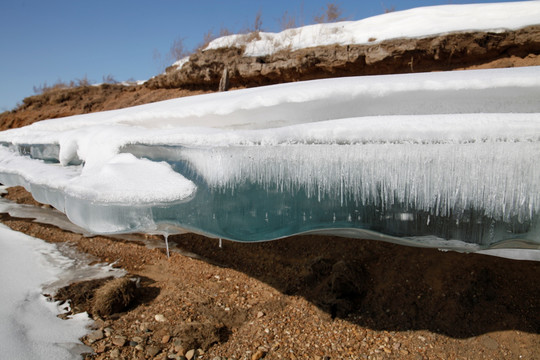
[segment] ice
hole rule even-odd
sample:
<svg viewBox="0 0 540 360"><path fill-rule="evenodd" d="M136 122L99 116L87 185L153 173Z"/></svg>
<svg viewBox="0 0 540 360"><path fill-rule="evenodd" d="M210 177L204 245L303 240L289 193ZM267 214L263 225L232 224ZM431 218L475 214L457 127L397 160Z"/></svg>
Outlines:
<svg viewBox="0 0 540 360"><path fill-rule="evenodd" d="M93 233L118 233L141 232L166 234L187 231L238 241L262 241L313 231L463 251L481 251L492 248L539 250L540 172L536 164L540 149L540 67L346 78L293 83L178 99L125 109L43 121L29 126L0 133L0 181L6 185L24 185L39 202L49 203L67 215L71 221Z"/></svg>
<svg viewBox="0 0 540 360"><path fill-rule="evenodd" d="M214 49L245 46L245 56L260 56L269 55L283 50L288 51L318 46L328 45L375 44L385 40L400 38L426 37L455 32L480 31L499 32L510 29L516 29L530 25L538 25L540 21L540 3L536 1L517 2L482 4L450 5L423 7L402 11L392 12L356 21L349 21L326 24L317 24L294 29L290 29L277 33L258 32L258 37L254 38L251 34L232 35L219 38L211 42L206 49Z"/></svg>

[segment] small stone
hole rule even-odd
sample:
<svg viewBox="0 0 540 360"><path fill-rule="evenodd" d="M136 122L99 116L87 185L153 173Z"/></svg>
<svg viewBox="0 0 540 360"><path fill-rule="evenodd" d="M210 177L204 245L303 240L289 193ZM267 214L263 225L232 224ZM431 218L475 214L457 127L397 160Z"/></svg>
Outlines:
<svg viewBox="0 0 540 360"><path fill-rule="evenodd" d="M164 344L168 343L170 339L170 335L164 335L162 338L161 343Z"/></svg>
<svg viewBox="0 0 540 360"><path fill-rule="evenodd" d="M160 314L156 314L158 315L154 315L156 316L154 317L156 321L160 322L164 322L166 321L166 317L165 319L164 315Z"/></svg>
<svg viewBox="0 0 540 360"><path fill-rule="evenodd" d="M120 356L120 352L118 348L113 349L110 353L110 357L114 359L119 357Z"/></svg>
<svg viewBox="0 0 540 360"><path fill-rule="evenodd" d="M394 350L398 350L401 346L402 345L398 342L397 342L393 344L392 347Z"/></svg>
<svg viewBox="0 0 540 360"><path fill-rule="evenodd" d="M190 350L185 353L185 356L187 360L192 360L195 356L195 350L193 349Z"/></svg>
<svg viewBox="0 0 540 360"><path fill-rule="evenodd" d="M181 340L177 339L173 341L174 350L175 352L183 356L185 355L185 348L184 348Z"/></svg>
<svg viewBox="0 0 540 360"><path fill-rule="evenodd" d="M100 354L106 351L107 349L107 347L105 343L102 343L98 345L95 350L96 353Z"/></svg>
<svg viewBox="0 0 540 360"><path fill-rule="evenodd" d="M151 331L148 326L149 326L149 324L145 322L143 324L142 322L139 328L141 332L149 332Z"/></svg>
<svg viewBox="0 0 540 360"><path fill-rule="evenodd" d="M400 350L400 354L404 355L408 355L410 353L406 350L402 349Z"/></svg>
<svg viewBox="0 0 540 360"><path fill-rule="evenodd" d="M264 316L264 313L261 311L260 310L257 314L257 318L260 318Z"/></svg>
<svg viewBox="0 0 540 360"><path fill-rule="evenodd" d="M391 350L385 347L383 347L383 351L388 354L391 354Z"/></svg>
<svg viewBox="0 0 540 360"><path fill-rule="evenodd" d="M132 341L136 342L138 344L143 344L144 341L142 337L136 336L132 338Z"/></svg>
<svg viewBox="0 0 540 360"><path fill-rule="evenodd" d="M251 360L258 360L262 358L266 355L266 352L262 350L258 350L252 355Z"/></svg>
<svg viewBox="0 0 540 360"><path fill-rule="evenodd" d="M114 331L109 327L107 327L103 329L104 334L106 337L110 337L112 335L112 331Z"/></svg>
<svg viewBox="0 0 540 360"><path fill-rule="evenodd" d="M97 330L87 335L87 339L90 344L94 343L96 341L100 340L104 338L104 334L102 330Z"/></svg>
<svg viewBox="0 0 540 360"><path fill-rule="evenodd" d="M143 351L144 349L144 347L140 344L139 344L135 346L135 350L139 351Z"/></svg>
<svg viewBox="0 0 540 360"><path fill-rule="evenodd" d="M121 347L125 345L127 338L123 336L115 336L114 338L113 336L112 343L115 345Z"/></svg>
<svg viewBox="0 0 540 360"><path fill-rule="evenodd" d="M150 357L151 358L155 357L161 350L162 349L156 346L148 346L146 350L146 355Z"/></svg>
<svg viewBox="0 0 540 360"><path fill-rule="evenodd" d="M223 359L219 356L217 356L212 359L213 360L221 360Z"/></svg>
<svg viewBox="0 0 540 360"><path fill-rule="evenodd" d="M139 344L135 341L130 341L129 344L129 346L134 347L138 345Z"/></svg>

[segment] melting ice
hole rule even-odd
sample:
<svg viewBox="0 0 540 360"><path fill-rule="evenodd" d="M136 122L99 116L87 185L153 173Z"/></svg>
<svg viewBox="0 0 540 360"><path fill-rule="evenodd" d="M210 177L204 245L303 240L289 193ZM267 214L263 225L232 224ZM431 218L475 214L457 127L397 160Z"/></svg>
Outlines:
<svg viewBox="0 0 540 360"><path fill-rule="evenodd" d="M185 229L211 236L241 241L263 241L306 232L320 232L474 252L494 248L539 248L540 172L535 164L540 152L540 67L513 69L363 77L311 81L171 100L132 108L45 121L0 133L0 180L4 185L24 185L38 201L51 204L69 216L70 220L94 233L157 232L173 233Z"/></svg>

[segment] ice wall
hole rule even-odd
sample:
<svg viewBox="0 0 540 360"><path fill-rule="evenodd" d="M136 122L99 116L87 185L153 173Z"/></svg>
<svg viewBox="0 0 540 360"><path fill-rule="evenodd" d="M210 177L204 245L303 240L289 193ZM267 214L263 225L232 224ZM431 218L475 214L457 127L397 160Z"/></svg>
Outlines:
<svg viewBox="0 0 540 360"><path fill-rule="evenodd" d="M39 201L49 203L66 213L73 222L96 233L149 232L175 232L183 229L240 241L262 241L313 231L468 251L493 248L539 248L540 174L535 162L540 153L540 67L516 69L363 77L312 81L179 99L122 110L56 119L0 133L0 181L7 185L24 185Z"/></svg>

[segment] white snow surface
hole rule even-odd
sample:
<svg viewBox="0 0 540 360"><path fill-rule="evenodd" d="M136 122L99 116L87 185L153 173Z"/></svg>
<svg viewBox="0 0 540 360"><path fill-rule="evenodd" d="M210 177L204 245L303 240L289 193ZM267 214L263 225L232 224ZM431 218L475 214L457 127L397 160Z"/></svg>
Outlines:
<svg viewBox="0 0 540 360"><path fill-rule="evenodd" d="M9 229L0 223L0 283L2 287L0 294L0 347L2 351L2 357L6 359L74 359L81 353L89 350L78 339L86 334L91 321L86 313L81 313L73 316L67 320L62 320L56 316L60 311L57 304L46 300L42 293L44 287L60 279L63 275L64 269L71 265L71 260L60 254L55 246Z"/></svg>
<svg viewBox="0 0 540 360"><path fill-rule="evenodd" d="M4 146L0 151L0 172L13 175L11 179L2 179L8 185L23 184L29 188L32 184L53 189L72 197L103 203L148 204L186 200L196 192L196 186L165 163L139 159L130 154L120 154L121 147L130 144L164 144L196 147L320 144L373 144L414 143L451 144L493 142L537 142L540 138L540 67L342 78L294 83L175 99L130 108L43 121L21 128L0 132L0 141L9 144L42 144L59 146L59 164L49 164L20 155ZM76 159L83 161L84 166L64 166Z"/></svg>
<svg viewBox="0 0 540 360"><path fill-rule="evenodd" d="M334 23L311 25L275 33L260 32L258 38L254 38L251 34L232 35L219 38L211 42L204 50L245 46L245 56L260 56L269 55L282 50L295 50L317 46L332 45L374 44L386 40L401 38L418 38L458 32L488 31L495 32L517 29L527 26L540 24L540 1L524 1L520 2L453 5L421 7L403 11L392 12L356 21L347 21Z"/></svg>

